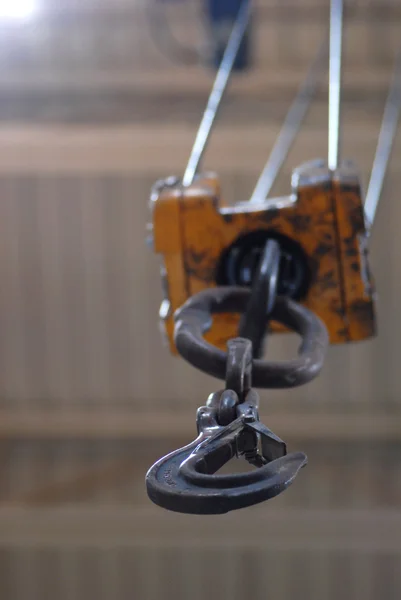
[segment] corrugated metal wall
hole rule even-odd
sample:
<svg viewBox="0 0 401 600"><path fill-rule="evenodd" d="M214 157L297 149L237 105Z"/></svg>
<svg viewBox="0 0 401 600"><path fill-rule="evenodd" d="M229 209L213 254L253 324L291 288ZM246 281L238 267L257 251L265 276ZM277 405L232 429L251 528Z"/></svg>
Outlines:
<svg viewBox="0 0 401 600"><path fill-rule="evenodd" d="M258 549L240 552L212 549L186 549L172 553L166 549L155 552L152 548L132 548L121 551L80 549L76 551L53 549L33 552L29 550L2 553L1 560L6 576L4 590L8 597L23 600L56 597L71 600L85 600L89 597L128 599L133 597L154 600L165 598L189 598L199 600L205 597L239 600L251 594L257 600L272 596L280 600L297 597L307 600L333 600L339 596L356 600L386 598L390 600L397 600L401 592L399 581L399 557L386 553L377 556L368 551L356 559L353 551L344 553L314 550L306 553L301 550L283 553L274 549L262 552ZM13 576L18 575L18 585L9 583ZM176 576L183 571L188 573L188 579Z"/></svg>

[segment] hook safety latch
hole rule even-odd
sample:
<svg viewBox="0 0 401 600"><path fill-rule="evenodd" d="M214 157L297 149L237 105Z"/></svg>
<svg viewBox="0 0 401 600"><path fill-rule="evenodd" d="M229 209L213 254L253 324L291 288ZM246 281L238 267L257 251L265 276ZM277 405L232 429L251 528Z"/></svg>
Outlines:
<svg viewBox="0 0 401 600"><path fill-rule="evenodd" d="M307 456L300 452L287 455L286 444L258 420L258 395L250 386L250 376L252 365L252 345L249 340L237 338L229 341L226 384L230 383L234 389L227 389L211 394L206 405L198 409L197 416L198 437L190 444L162 458L151 467L146 476L147 491L151 500L161 507L178 512L194 514L220 514L253 505L277 496L293 482L300 469L307 463ZM233 457L243 457L257 469L245 473L220 474L216 472Z"/></svg>

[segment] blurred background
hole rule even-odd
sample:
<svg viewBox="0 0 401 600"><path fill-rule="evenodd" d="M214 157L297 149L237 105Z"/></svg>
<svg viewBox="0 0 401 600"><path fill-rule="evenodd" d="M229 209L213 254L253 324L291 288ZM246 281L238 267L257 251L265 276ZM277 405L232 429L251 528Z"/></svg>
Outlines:
<svg viewBox="0 0 401 600"><path fill-rule="evenodd" d="M370 258L378 292L379 336L372 341L330 349L323 374L313 383L295 390L261 393L261 419L287 442L290 450L306 450L310 462L289 490L267 504L219 517L195 517L169 513L150 504L143 485L146 471L157 458L195 438L195 412L219 383L170 355L161 338L157 319L161 295L158 259L145 246L149 191L155 180L171 174L182 175L214 76L213 62L225 29L211 25L211 4L197 0L0 0L0 589L4 600L173 599L335 600L395 600L401 598L401 318L401 275L400 134L396 139L382 200L370 242ZM205 159L205 167L220 173L225 197L232 202L249 197L287 110L328 25L328 0L255 0L256 12L246 46ZM385 101L401 30L401 3L396 0L350 0L347 7L344 51L343 156L357 161L365 187L368 181ZM292 169L300 163L327 155L327 77L324 73L318 95L273 192L288 194ZM280 337L269 343L270 356L287 357L289 341Z"/></svg>

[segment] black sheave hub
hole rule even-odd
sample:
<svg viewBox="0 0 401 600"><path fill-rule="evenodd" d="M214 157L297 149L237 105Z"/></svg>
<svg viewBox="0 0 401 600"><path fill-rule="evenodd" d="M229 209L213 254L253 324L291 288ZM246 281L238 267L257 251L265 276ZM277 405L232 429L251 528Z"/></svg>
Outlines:
<svg viewBox="0 0 401 600"><path fill-rule="evenodd" d="M252 287L262 254L268 240L273 239L279 243L281 253L277 294L281 296L285 296L298 301L306 296L310 282L310 271L306 254L299 244L287 237L273 231L259 230L241 236L222 254L216 275L216 281L217 285L239 286Z"/></svg>

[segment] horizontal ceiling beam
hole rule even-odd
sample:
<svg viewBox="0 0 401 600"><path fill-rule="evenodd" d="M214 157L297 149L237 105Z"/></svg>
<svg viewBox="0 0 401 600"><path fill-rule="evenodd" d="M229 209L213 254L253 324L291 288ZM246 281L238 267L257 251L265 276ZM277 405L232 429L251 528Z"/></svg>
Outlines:
<svg viewBox="0 0 401 600"><path fill-rule="evenodd" d="M141 440L145 441L160 440L190 440L196 436L195 415L162 411L139 412L134 409L107 410L101 409L69 409L65 407L59 411L33 409L19 412L13 408L0 410L0 439L22 438L44 440L65 440L71 439L94 440ZM277 432L285 439L319 442L333 441L356 442L401 442L401 415L365 411L313 413L310 409L307 413L277 413L266 416L266 421L271 429Z"/></svg>
<svg viewBox="0 0 401 600"><path fill-rule="evenodd" d="M281 509L264 506L252 509L252 518L239 518L235 512L221 517L186 518L183 522L183 516L150 507L146 509L124 508L119 506L99 508L91 505L86 508L60 508L43 511L6 507L0 508L0 546L14 547L34 550L52 547L75 548L83 547L108 549L126 547L186 549L218 548L241 549L299 550L303 552L320 550L328 552L337 550L367 554L376 553L401 552L401 513L387 510L323 510Z"/></svg>

